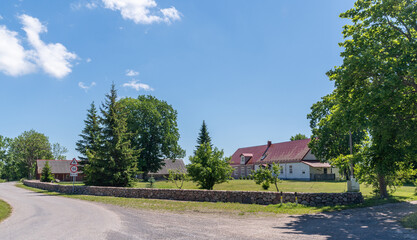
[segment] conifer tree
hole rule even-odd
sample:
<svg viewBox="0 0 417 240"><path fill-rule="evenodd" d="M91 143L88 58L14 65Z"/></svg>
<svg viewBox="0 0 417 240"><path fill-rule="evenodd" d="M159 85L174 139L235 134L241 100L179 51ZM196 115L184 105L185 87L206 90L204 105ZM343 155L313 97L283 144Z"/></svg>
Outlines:
<svg viewBox="0 0 417 240"><path fill-rule="evenodd" d="M102 126L102 146L98 152L87 151L89 163L85 166L86 184L91 185L118 186L127 186L131 185L132 180L131 178L137 170L135 161L138 157L140 151L132 150L130 142L130 135L127 131L126 115L121 110L117 101L117 92L113 83L110 93L106 95L106 99L101 109L102 117L100 121Z"/></svg>
<svg viewBox="0 0 417 240"><path fill-rule="evenodd" d="M87 150L91 152L98 152L100 148L100 141L101 129L99 123L99 117L94 102L92 102L88 111L86 120L84 120L85 126L80 135L81 139L76 143L76 149L81 155L78 159L82 160L81 165L85 164L88 159L87 156Z"/></svg>
<svg viewBox="0 0 417 240"><path fill-rule="evenodd" d="M196 146L197 150L202 144L204 144L208 143L212 149L213 145L211 143L211 139L209 135L209 133L207 129L207 124L206 126L204 119L203 121L197 141L198 145Z"/></svg>
<svg viewBox="0 0 417 240"><path fill-rule="evenodd" d="M45 165L42 170L41 178L41 182L50 182L54 181L54 177L53 175L48 161L46 161Z"/></svg>

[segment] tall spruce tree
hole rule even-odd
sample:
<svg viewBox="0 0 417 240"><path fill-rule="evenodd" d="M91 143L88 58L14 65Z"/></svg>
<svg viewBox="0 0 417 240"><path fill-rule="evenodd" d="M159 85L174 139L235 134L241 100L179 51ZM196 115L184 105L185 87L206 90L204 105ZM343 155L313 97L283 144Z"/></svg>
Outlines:
<svg viewBox="0 0 417 240"><path fill-rule="evenodd" d="M202 144L209 144L212 149L213 147L213 145L211 143L211 139L209 135L209 133L207 129L207 124L206 126L204 119L203 121L197 141L198 145L196 146L197 150Z"/></svg>
<svg viewBox="0 0 417 240"><path fill-rule="evenodd" d="M78 159L82 160L81 165L85 164L88 160L87 155L87 151L94 152L94 153L100 151L101 141L101 130L99 122L99 117L94 102L92 102L88 111L86 120L84 120L85 126L80 135L81 139L76 143L76 149L81 155Z"/></svg>
<svg viewBox="0 0 417 240"><path fill-rule="evenodd" d="M138 157L139 151L133 150L130 143L130 135L127 131L126 114L123 113L117 102L117 92L113 83L110 93L106 95L106 99L101 109L102 117L100 121L103 127L102 130L102 136L103 144L99 151L94 153L89 151L86 152L89 162L85 167L86 180L86 184L91 185L116 186L130 186L132 181L132 177L137 170L135 161Z"/></svg>
<svg viewBox="0 0 417 240"><path fill-rule="evenodd" d="M52 173L51 168L48 161L46 161L44 168L43 167L41 174L42 172L41 177L41 182L50 182L54 181L54 175Z"/></svg>

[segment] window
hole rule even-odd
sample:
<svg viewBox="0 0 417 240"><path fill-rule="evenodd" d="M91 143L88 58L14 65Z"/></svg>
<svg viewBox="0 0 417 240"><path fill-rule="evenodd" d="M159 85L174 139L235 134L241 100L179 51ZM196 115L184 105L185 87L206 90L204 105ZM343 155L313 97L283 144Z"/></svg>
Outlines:
<svg viewBox="0 0 417 240"><path fill-rule="evenodd" d="M324 168L324 174L327 174L327 168Z"/></svg>
<svg viewBox="0 0 417 240"><path fill-rule="evenodd" d="M241 164L245 164L245 158L242 154L241 159Z"/></svg>
<svg viewBox="0 0 417 240"><path fill-rule="evenodd" d="M241 167L241 176L245 176L245 168L243 167Z"/></svg>
<svg viewBox="0 0 417 240"><path fill-rule="evenodd" d="M305 174L305 171L302 171L302 174Z"/></svg>
<svg viewBox="0 0 417 240"><path fill-rule="evenodd" d="M280 173L283 174L284 172L284 170L282 166L280 169Z"/></svg>
<svg viewBox="0 0 417 240"><path fill-rule="evenodd" d="M289 173L292 174L293 172L293 170L292 165L289 165Z"/></svg>

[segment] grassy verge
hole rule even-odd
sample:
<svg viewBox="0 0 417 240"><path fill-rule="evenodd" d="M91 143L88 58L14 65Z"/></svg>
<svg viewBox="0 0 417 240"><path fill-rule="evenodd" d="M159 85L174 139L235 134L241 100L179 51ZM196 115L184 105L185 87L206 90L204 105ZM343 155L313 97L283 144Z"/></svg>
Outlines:
<svg viewBox="0 0 417 240"><path fill-rule="evenodd" d="M6 218L11 214L11 206L7 203L1 200L0 201L0 222Z"/></svg>
<svg viewBox="0 0 417 240"><path fill-rule="evenodd" d="M417 212L412 214L411 214L405 217L401 220L401 222L404 227L417 229Z"/></svg>
<svg viewBox="0 0 417 240"><path fill-rule="evenodd" d="M181 212L220 213L224 214L241 215L288 214L292 215L305 214L309 214L321 212L342 210L352 208L372 206L391 202L395 202L403 200L402 198L394 198L386 200L370 198L372 197L366 198L364 203L355 205L343 206L307 207L309 206L297 205L292 203L272 205L267 206L254 204L226 203L216 202L218 203L204 202L193 202L166 200L132 198L112 197L81 195L76 195L64 194L28 187L20 183L16 185L22 188L41 193L71 198L116 205L118 206L139 209L146 209L164 211Z"/></svg>

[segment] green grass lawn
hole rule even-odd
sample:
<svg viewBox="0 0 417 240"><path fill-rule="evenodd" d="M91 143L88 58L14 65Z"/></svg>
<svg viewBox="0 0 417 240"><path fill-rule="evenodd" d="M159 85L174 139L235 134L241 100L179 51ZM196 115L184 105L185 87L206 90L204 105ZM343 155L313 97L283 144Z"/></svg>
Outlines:
<svg viewBox="0 0 417 240"><path fill-rule="evenodd" d="M1 200L0 201L0 222L9 216L11 212L11 206L7 203Z"/></svg>
<svg viewBox="0 0 417 240"><path fill-rule="evenodd" d="M411 214L405 217L401 220L401 224L402 223L404 227L417 229L417 212L412 214Z"/></svg>
<svg viewBox="0 0 417 240"><path fill-rule="evenodd" d="M290 203L281 205L279 204L266 206L253 204L197 202L191 202L167 200L145 199L95 196L81 195L72 195L56 193L29 187L19 184L18 186L27 189L48 194L97 202L132 208L180 212L222 213L238 215L253 214L306 214L329 211L341 210L351 208L371 206L387 203L412 200L417 200L417 196L413 194L415 187L409 186L399 187L390 199L383 199L375 198L371 193L371 188L363 185L361 187L365 200L362 204L343 206L309 207ZM294 192L344 192L346 189L346 182L314 182L292 181L283 181L280 185L283 191ZM234 180L214 186L216 190L249 190L260 191L261 187L257 185L251 180ZM175 184L164 181L156 182L156 187L161 188L174 188ZM198 189L195 184L188 182L184 187L188 189ZM146 183L140 181L134 187L146 187Z"/></svg>

